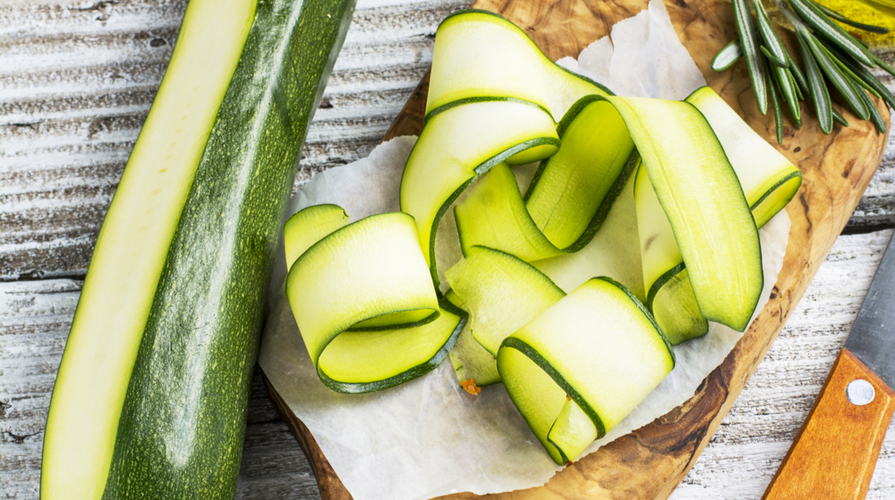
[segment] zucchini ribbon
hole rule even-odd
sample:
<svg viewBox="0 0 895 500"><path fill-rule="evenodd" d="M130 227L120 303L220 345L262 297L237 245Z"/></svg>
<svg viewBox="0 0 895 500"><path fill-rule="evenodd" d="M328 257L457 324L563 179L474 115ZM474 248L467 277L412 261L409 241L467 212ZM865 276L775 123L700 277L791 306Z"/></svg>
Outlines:
<svg viewBox="0 0 895 500"><path fill-rule="evenodd" d="M286 253L296 259L291 263L286 282L286 294L305 344L322 382L335 391L353 393L376 391L397 385L433 370L446 357L465 321L466 315L437 296L418 245L416 227L411 216L401 213L388 213L371 216L350 224L343 210L335 205L317 205L297 212L286 225Z"/></svg>
<svg viewBox="0 0 895 500"><path fill-rule="evenodd" d="M339 206L322 205L302 210L287 223L287 295L317 373L326 385L341 392L362 392L390 387L432 370L457 343L451 359L465 387L500 381L552 459L559 464L572 460L624 418L674 368L673 344L704 333L710 320L744 331L754 312L764 283L758 229L790 200L802 181L799 171L759 137L709 88L699 89L685 101L619 97L591 81L568 72L550 61L520 29L498 15L468 10L448 17L437 30L425 126L406 163L400 190L401 213L375 215L351 224ZM630 250L641 253L648 310L631 291L612 277L582 276L581 285L567 293L536 267L540 261L584 249L603 225L615 201L631 187L640 237ZM454 202L463 259L444 273L450 289L442 296L434 240L441 219ZM540 161L524 196L510 166Z"/></svg>

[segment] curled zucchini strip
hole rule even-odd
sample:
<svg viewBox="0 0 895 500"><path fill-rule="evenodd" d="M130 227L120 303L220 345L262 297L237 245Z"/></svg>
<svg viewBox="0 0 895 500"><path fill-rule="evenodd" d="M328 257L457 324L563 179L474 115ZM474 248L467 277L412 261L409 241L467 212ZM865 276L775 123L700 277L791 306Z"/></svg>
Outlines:
<svg viewBox="0 0 895 500"><path fill-rule="evenodd" d="M745 328L756 306L763 284L760 248L757 229L739 181L711 127L703 115L691 103L665 100L591 95L583 98L573 106L562 141L572 152L557 161L546 161L525 208L532 207L532 223L512 195L514 187L507 174L498 172L476 189L465 207L457 207L457 217L463 248L478 244L490 244L528 260L549 257L559 250L554 241L575 248L588 241L609 209L602 204L606 198L614 199L625 183L618 180L634 142L657 195L659 211L667 216L671 229L668 238L688 264L690 281L699 308L707 318L740 330ZM597 161L612 167L588 169L587 158L606 136L616 143L606 147L608 161ZM587 129L598 123L607 123L599 135L587 134ZM585 187L567 194L564 188L577 184ZM535 225L543 227L552 240L534 230ZM589 204L585 201L589 193L598 200ZM626 127L627 133L608 134ZM494 226L502 231L490 236ZM580 124L581 132L577 138L574 132ZM588 205L576 213L575 206ZM554 180L541 180L554 174ZM571 204L562 200L568 195ZM557 211L562 217L551 217ZM720 275L731 279L718 280Z"/></svg>
<svg viewBox="0 0 895 500"><path fill-rule="evenodd" d="M717 136L739 179L757 225L761 227L788 204L800 187L802 178L800 171L773 147L756 134L716 92L709 87L702 87L689 96L686 100L695 106L705 117Z"/></svg>
<svg viewBox="0 0 895 500"><path fill-rule="evenodd" d="M502 341L512 333L563 297L565 293L546 276L531 265L512 255L493 249L477 246L471 248L465 257L447 271L446 276L453 292L463 300L465 309L470 311L469 325L474 339L492 355L496 357Z"/></svg>
<svg viewBox="0 0 895 500"><path fill-rule="evenodd" d="M333 204L321 204L308 207L294 214L286 223L284 227L284 243L287 267L287 271L298 258L311 246L333 232L349 223L349 217L341 207Z"/></svg>
<svg viewBox="0 0 895 500"><path fill-rule="evenodd" d="M615 426L647 396L673 368L675 363L673 351L644 307L622 286L608 278L594 278L554 304L502 342L497 359L499 373L512 400L550 456L558 465L573 460L595 439L601 437Z"/></svg>
<svg viewBox="0 0 895 500"><path fill-rule="evenodd" d="M434 282L438 283L434 249L434 238L439 221L449 206L475 178L502 162L514 163L536 161L553 155L560 146L555 124L548 113L531 104L511 101L471 102L451 108L432 117L423 130L408 159L402 179L400 195L401 210L413 216L417 226L419 241Z"/></svg>
<svg viewBox="0 0 895 500"><path fill-rule="evenodd" d="M493 169L471 188L468 197L454 208L463 252L476 244L501 250L531 262L579 250L589 243L602 224L633 170L634 162L629 161L633 150L633 142L621 117L612 105L604 101L583 100L581 105L572 106L557 128L561 143L559 150L548 159L542 161L529 186L524 199L512 175L506 166Z"/></svg>
<svg viewBox="0 0 895 500"><path fill-rule="evenodd" d="M555 120L564 115L571 105L583 96L591 94L612 95L611 91L593 81L562 68L549 59L526 34L513 23L494 13L478 10L464 10L447 17L440 25L436 34L426 112L427 119L458 103L492 100L519 100L533 103L549 112Z"/></svg>
<svg viewBox="0 0 895 500"><path fill-rule="evenodd" d="M699 309L690 284L689 275L674 237L672 229L652 188L646 172L636 174L635 195L641 243L645 288L648 292L647 305L662 329L673 345L703 335L708 331L708 323ZM792 198L801 184L801 173L796 167L760 137L709 87L703 87L686 99L698 108L712 127L738 177L757 226L761 227L784 207Z"/></svg>
<svg viewBox="0 0 895 500"><path fill-rule="evenodd" d="M611 103L623 117L642 160L642 165L668 221L683 260L687 264L690 281L699 309L707 319L723 324L740 331L745 329L757 304L763 285L762 262L757 228L736 174L715 134L703 114L688 102L653 99L592 96L595 101L605 100Z"/></svg>
<svg viewBox="0 0 895 500"><path fill-rule="evenodd" d="M305 344L320 378L328 387L339 392L369 392L400 384L434 369L451 348L465 321L465 316L446 301L439 301L418 243L416 228L412 217L403 213L390 213L371 216L340 228L316 241L328 224L347 222L338 207L312 207L296 214L287 226L286 240L307 248L290 267L286 283L286 294Z"/></svg>

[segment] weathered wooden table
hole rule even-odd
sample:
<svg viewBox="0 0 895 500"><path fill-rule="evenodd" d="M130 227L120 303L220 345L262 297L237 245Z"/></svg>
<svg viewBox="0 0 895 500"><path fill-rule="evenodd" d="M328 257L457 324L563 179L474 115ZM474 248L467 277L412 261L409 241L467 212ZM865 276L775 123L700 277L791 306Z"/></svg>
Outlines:
<svg viewBox="0 0 895 500"><path fill-rule="evenodd" d="M171 53L186 0L5 0L0 6L0 498L37 499L43 431L53 383L97 232ZM805 417L849 330L895 222L895 146L892 141L873 182L789 322L681 486L672 499L758 499ZM429 65L435 28L444 15L472 4L463 0L360 0L353 25L305 145L297 186L319 171L363 157L376 145ZM276 414L256 376L238 495L240 499L318 498L315 481L298 446ZM895 434L893 430L884 444L868 499L895 499ZM882 54L891 64L895 54Z"/></svg>

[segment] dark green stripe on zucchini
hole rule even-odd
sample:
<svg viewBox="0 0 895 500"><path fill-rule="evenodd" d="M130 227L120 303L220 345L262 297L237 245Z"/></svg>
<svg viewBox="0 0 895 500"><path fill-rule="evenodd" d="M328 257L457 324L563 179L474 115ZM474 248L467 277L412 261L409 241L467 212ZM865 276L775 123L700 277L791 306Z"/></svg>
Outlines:
<svg viewBox="0 0 895 500"><path fill-rule="evenodd" d="M253 369L257 357L265 300L278 238L278 229L294 180L301 145L345 35L353 10L353 0L310 0L302 1L260 1L252 28L209 139L167 257L131 377L119 425L111 469L103 498L190 499L232 498L235 494Z"/></svg>
<svg viewBox="0 0 895 500"><path fill-rule="evenodd" d="M253 369L257 358L267 285L271 275L278 230L294 180L300 147L348 27L353 7L353 1L297 1L274 0L259 3L254 24L226 95L201 162L162 275L125 400L105 498L231 498L235 494Z"/></svg>

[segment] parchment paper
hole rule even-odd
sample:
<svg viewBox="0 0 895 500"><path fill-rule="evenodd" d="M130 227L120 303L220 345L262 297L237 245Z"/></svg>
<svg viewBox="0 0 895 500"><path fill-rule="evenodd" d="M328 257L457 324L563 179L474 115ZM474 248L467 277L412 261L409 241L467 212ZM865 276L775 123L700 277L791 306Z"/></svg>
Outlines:
<svg viewBox="0 0 895 500"><path fill-rule="evenodd" d="M485 494L543 485L558 469L538 443L500 385L485 387L479 396L472 396L460 388L449 362L443 362L435 371L417 380L386 391L362 395L342 395L328 390L318 379L298 331L283 290L285 269L282 248L270 292L270 308L258 363L293 412L309 428L334 469L356 500L425 499L462 490ZM706 83L676 36L661 0L651 0L648 10L615 25L611 37L596 41L575 60L567 58L559 62L606 85L619 95L682 99ZM416 138L403 136L380 146L366 159L316 175L290 202L290 214L313 203L337 203L355 220L374 213L397 211L401 172ZM586 453L657 418L689 399L703 379L723 361L742 334L713 323L707 336L676 347L677 366L655 391L609 434L589 447ZM596 276L623 266L628 276L621 281L637 283L640 270L639 257L625 250L613 250L613 238L599 233L592 243L577 255L559 258L590 259ZM760 231L766 285L757 311L764 306L781 268L790 226L787 214L782 211ZM605 223L619 229L622 237L637 238L632 195L628 188L614 205ZM544 260L537 265L567 290L578 285L556 271L561 264ZM439 230L439 260L456 258L456 251ZM452 220L441 222L447 232Z"/></svg>

